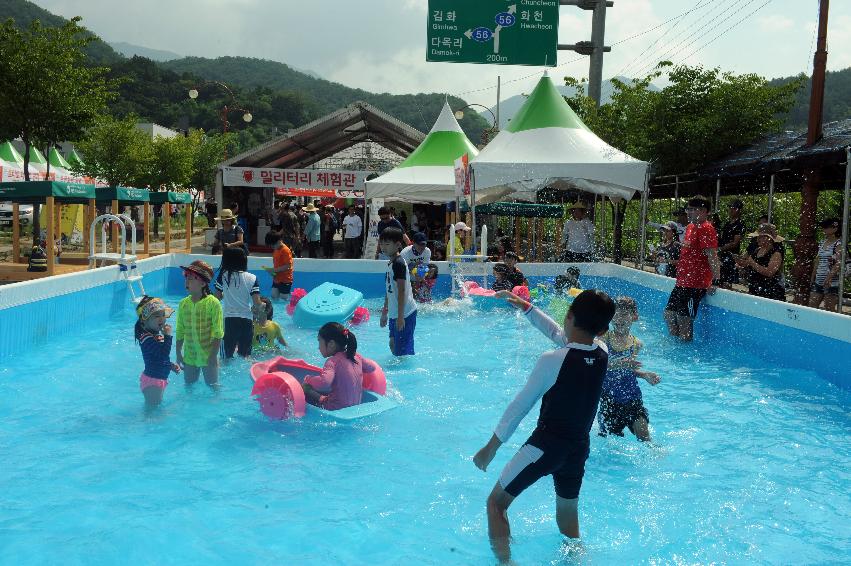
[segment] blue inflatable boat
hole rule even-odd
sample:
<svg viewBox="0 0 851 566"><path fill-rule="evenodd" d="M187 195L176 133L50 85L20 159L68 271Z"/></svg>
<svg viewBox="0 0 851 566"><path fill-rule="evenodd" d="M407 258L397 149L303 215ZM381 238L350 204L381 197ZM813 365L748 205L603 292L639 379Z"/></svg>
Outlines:
<svg viewBox="0 0 851 566"><path fill-rule="evenodd" d="M363 303L363 294L356 290L326 281L311 291L298 302L293 313L293 320L296 325L302 328L318 329L328 322L337 322L343 324L353 316L355 309Z"/></svg>

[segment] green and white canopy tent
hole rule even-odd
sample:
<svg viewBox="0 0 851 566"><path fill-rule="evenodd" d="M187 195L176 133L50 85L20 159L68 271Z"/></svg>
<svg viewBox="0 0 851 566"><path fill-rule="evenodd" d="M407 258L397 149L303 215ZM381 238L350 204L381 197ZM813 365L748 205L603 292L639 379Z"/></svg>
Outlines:
<svg viewBox="0 0 851 566"><path fill-rule="evenodd" d="M446 202L455 200L454 161L467 152L471 159L479 153L459 126L447 101L426 138L405 160L392 170L375 179L366 181L365 197L368 199L381 198L411 202Z"/></svg>
<svg viewBox="0 0 851 566"><path fill-rule="evenodd" d="M648 165L607 144L590 131L570 107L545 73L527 100L510 122L482 151L471 163L477 196L484 193L501 193L532 200L536 191L545 187L579 190L614 197L629 199L637 192L645 192Z"/></svg>

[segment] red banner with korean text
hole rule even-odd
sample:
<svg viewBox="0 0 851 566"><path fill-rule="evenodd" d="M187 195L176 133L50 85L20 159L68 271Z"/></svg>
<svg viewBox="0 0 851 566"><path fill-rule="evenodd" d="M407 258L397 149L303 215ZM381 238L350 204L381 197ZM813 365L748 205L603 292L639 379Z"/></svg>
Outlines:
<svg viewBox="0 0 851 566"><path fill-rule="evenodd" d="M292 196L325 196L343 198L362 198L365 179L372 173L368 171L347 170L298 169L223 167L223 186L267 187L276 189L276 194ZM279 188L288 192L281 193Z"/></svg>

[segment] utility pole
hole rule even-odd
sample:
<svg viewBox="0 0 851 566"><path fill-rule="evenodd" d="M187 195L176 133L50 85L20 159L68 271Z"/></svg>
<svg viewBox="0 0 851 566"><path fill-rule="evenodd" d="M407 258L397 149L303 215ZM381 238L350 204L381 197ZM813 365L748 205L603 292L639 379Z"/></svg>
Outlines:
<svg viewBox="0 0 851 566"><path fill-rule="evenodd" d="M799 236L795 242L794 248L796 260L792 272L795 288L794 303L806 304L809 297L812 266L817 247L815 236L815 221L821 176L821 172L817 167L806 173L801 192L801 211L799 223ZM827 32L829 0L819 0L819 15L817 47L814 58L807 136L807 146L813 145L823 137L822 125L827 53Z"/></svg>
<svg viewBox="0 0 851 566"><path fill-rule="evenodd" d="M593 10L592 21L591 41L581 41L574 44L558 44L558 50L570 50L581 54L590 56L589 73L589 94L599 108L601 101L601 96L603 64L603 53L611 51L611 47L605 46L604 38L605 32L606 8L615 5L612 0L560 0L560 5L576 6L584 10Z"/></svg>

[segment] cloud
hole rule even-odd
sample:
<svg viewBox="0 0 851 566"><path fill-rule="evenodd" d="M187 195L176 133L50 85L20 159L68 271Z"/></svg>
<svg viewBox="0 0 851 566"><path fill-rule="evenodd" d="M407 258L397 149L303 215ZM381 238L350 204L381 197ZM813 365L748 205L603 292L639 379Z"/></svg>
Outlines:
<svg viewBox="0 0 851 566"><path fill-rule="evenodd" d="M793 19L783 15L777 14L773 14L757 18L757 24L760 30L769 33L791 31L795 26L795 22Z"/></svg>

